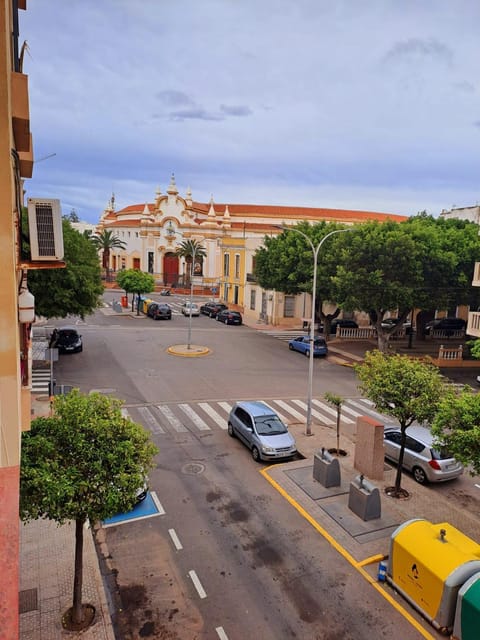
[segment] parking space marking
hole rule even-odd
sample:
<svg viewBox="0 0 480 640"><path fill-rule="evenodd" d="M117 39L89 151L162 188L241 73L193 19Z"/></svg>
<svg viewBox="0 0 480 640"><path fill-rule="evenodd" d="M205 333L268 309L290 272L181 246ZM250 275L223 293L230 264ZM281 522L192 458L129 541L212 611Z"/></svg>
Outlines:
<svg viewBox="0 0 480 640"><path fill-rule="evenodd" d="M190 572L189 570L189 575L195 587L200 598L203 599L207 597L207 595L195 571L191 570Z"/></svg>
<svg viewBox="0 0 480 640"><path fill-rule="evenodd" d="M179 539L177 534L174 529L169 529L168 532L171 538L176 549L179 550L183 549L183 547Z"/></svg>
<svg viewBox="0 0 480 640"><path fill-rule="evenodd" d="M195 427L201 430L211 430L204 420L187 404L182 403L178 405L181 410L191 419Z"/></svg>
<svg viewBox="0 0 480 640"><path fill-rule="evenodd" d="M221 640L228 640L228 637L223 628L224 627L217 627L215 630L217 633L220 639Z"/></svg>

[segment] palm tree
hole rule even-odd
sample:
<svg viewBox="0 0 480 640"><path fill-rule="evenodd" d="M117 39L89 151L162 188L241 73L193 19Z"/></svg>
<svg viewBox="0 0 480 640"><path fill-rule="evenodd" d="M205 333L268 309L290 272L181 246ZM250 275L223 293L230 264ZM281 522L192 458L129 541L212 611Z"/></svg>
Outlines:
<svg viewBox="0 0 480 640"><path fill-rule="evenodd" d="M203 245L195 239L191 239L182 241L176 251L179 256L185 258L187 265L187 284L190 283L191 277L193 273L194 262L200 257L201 258L206 257L207 253Z"/></svg>
<svg viewBox="0 0 480 640"><path fill-rule="evenodd" d="M126 249L126 243L118 238L112 230L102 230L102 231L90 237L93 244L94 244L98 251L102 250L102 265L106 272L106 276L108 281L110 257L110 251L117 248L122 249Z"/></svg>

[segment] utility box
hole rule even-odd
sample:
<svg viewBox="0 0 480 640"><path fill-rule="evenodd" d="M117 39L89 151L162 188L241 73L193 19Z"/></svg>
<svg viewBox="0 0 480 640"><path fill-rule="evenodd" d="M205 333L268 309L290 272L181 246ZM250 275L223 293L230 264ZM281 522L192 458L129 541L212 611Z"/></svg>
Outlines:
<svg viewBox="0 0 480 640"><path fill-rule="evenodd" d="M452 639L455 640L477 640L479 636L480 612L480 573L476 573L466 581L459 591L457 601Z"/></svg>
<svg viewBox="0 0 480 640"><path fill-rule="evenodd" d="M381 518L381 502L379 490L368 480L363 475L359 475L351 481L349 491L348 508L365 521Z"/></svg>
<svg viewBox="0 0 480 640"><path fill-rule="evenodd" d="M334 458L329 452L322 448L320 452L316 453L314 457L313 478L326 488L341 486L341 479L340 468L338 458Z"/></svg>
<svg viewBox="0 0 480 640"><path fill-rule="evenodd" d="M387 580L397 590L436 628L446 634L452 631L458 594L460 589L472 575L480 571L480 546L449 523L433 524L425 519L413 519L399 526L391 535L389 561L387 572Z"/></svg>

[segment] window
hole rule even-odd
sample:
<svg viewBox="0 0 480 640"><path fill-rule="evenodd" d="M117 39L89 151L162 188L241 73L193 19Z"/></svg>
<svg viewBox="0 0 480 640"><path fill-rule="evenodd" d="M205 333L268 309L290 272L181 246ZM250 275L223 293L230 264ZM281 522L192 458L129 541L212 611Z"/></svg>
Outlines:
<svg viewBox="0 0 480 640"><path fill-rule="evenodd" d="M233 300L234 304L238 304L239 296L239 287L240 286L236 285L234 287L234 298Z"/></svg>
<svg viewBox="0 0 480 640"><path fill-rule="evenodd" d="M225 276L229 276L229 259L230 257L228 253L225 253L224 255L223 274Z"/></svg>
<svg viewBox="0 0 480 640"><path fill-rule="evenodd" d="M294 317L295 315L295 296L289 295L285 295L284 300L284 317Z"/></svg>
<svg viewBox="0 0 480 640"><path fill-rule="evenodd" d="M254 289L253 288L250 292L250 308L251 310L255 310L256 304L256 290Z"/></svg>
<svg viewBox="0 0 480 640"><path fill-rule="evenodd" d="M237 280L240 276L240 256L239 254L235 254L235 261L234 276Z"/></svg>

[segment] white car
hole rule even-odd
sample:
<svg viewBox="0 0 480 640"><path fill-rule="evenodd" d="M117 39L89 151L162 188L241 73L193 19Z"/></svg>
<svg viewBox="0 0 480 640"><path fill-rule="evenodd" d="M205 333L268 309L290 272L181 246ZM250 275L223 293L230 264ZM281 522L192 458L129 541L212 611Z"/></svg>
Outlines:
<svg viewBox="0 0 480 640"><path fill-rule="evenodd" d="M197 304L195 303L185 302L181 307L181 311L184 316L199 316L200 314L199 308Z"/></svg>

